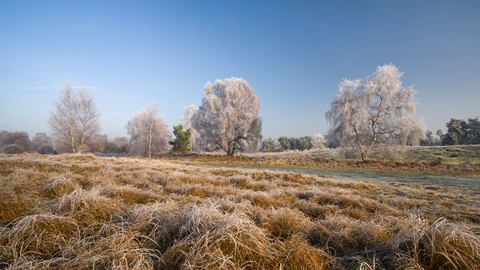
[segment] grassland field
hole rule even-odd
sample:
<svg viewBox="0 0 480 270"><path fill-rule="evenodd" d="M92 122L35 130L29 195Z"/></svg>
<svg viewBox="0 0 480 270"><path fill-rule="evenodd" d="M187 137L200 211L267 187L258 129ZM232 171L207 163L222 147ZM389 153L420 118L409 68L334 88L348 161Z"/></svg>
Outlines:
<svg viewBox="0 0 480 270"><path fill-rule="evenodd" d="M444 156L453 152L447 148L409 149L426 158L419 160L379 161L338 160L331 153L304 153L241 155L229 158L218 155L167 155L152 160L130 157L117 158L88 155L65 155L47 156L36 154L0 155L0 269L480 269L480 263L480 165L476 161L478 148L459 148L461 153L468 151L469 161L453 163ZM438 156L444 157L439 163Z"/></svg>

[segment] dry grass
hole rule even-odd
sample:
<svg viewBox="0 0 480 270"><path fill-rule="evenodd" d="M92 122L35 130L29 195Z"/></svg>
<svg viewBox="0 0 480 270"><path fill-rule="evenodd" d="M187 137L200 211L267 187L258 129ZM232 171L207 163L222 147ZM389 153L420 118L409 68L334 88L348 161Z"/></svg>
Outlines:
<svg viewBox="0 0 480 270"><path fill-rule="evenodd" d="M448 153L449 150L454 150L461 151L461 156L465 150L460 150L451 148L439 147L431 147L413 148L404 151L398 159L372 159L364 161L352 159L342 159L337 155L331 153L340 150L320 150L316 152L305 151L301 152L238 154L232 157L228 157L219 153L215 154L201 153L203 154L167 155L158 158L168 160L185 161L204 164L229 165L259 166L288 167L301 166L348 170L365 170L381 172L403 172L439 174L462 175L476 175L480 174L480 162L478 162L480 155L480 146L466 146L470 154L469 164L462 159L454 160L459 162L454 163L443 152ZM413 158L407 158L410 153Z"/></svg>
<svg viewBox="0 0 480 270"><path fill-rule="evenodd" d="M162 160L152 160L128 158L101 158L90 155L80 156L71 155L45 156L33 154L0 155L0 269L360 269L478 269L480 265L480 194L477 190L408 184L350 181L268 171L240 170L190 165Z"/></svg>

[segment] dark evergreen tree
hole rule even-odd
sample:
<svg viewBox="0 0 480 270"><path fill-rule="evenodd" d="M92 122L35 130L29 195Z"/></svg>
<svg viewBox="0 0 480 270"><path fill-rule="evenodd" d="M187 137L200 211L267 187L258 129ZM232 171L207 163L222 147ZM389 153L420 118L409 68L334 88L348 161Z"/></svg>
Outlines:
<svg viewBox="0 0 480 270"><path fill-rule="evenodd" d="M467 144L480 144L480 124L479 117L475 117L477 118L470 118L468 119L467 128L467 136L466 141L467 139Z"/></svg>
<svg viewBox="0 0 480 270"><path fill-rule="evenodd" d="M266 138L268 139L263 140L261 144L261 148L260 151L263 152L274 152L275 150L274 145L274 141L270 138Z"/></svg>
<svg viewBox="0 0 480 270"><path fill-rule="evenodd" d="M174 130L173 132L175 136L174 140L169 142L173 147L171 151L172 152L181 153L185 153L191 150L188 148L189 142L190 144L191 129L184 130L182 125L175 126L174 124L173 128Z"/></svg>
<svg viewBox="0 0 480 270"><path fill-rule="evenodd" d="M291 150L292 146L291 148L290 142L288 138L284 136L281 136L278 140L281 146L281 150L282 152L285 151Z"/></svg>
<svg viewBox="0 0 480 270"><path fill-rule="evenodd" d="M298 150L297 145L297 139L293 137L290 137L289 140L289 142L291 146L291 150Z"/></svg>
<svg viewBox="0 0 480 270"><path fill-rule="evenodd" d="M442 141L444 139L444 135L442 130L440 129L438 129L436 133L436 135L438 135Z"/></svg>
<svg viewBox="0 0 480 270"><path fill-rule="evenodd" d="M297 147L295 148L298 149L300 151L307 150L311 148L310 145L309 141L306 135L305 137L301 137L296 140Z"/></svg>
<svg viewBox="0 0 480 270"><path fill-rule="evenodd" d="M447 130L447 132L442 142L444 146L445 145L459 145L464 144L466 143L467 135L467 122L463 120L459 119L455 119L453 118L446 124Z"/></svg>

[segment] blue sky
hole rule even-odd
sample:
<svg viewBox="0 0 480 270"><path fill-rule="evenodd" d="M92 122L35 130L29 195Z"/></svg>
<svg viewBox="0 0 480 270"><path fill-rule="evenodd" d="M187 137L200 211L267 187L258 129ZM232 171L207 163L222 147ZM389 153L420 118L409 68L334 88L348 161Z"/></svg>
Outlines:
<svg viewBox="0 0 480 270"><path fill-rule="evenodd" d="M127 135L124 127L134 114L157 99L161 104L161 115L169 126L179 123L185 107L191 104L200 105L205 82L239 76L249 82L260 99L264 138L283 136L302 136L328 132L328 126L324 115L338 91L338 84L345 78L363 78L373 73L378 66L393 63L404 73L403 87L413 86L417 91L417 117L423 117L428 130L446 129L444 124L452 118L466 118L480 116L480 1L238 1L5 1L0 1L0 129L12 131L28 131L31 137L37 132L49 132L47 120L62 85L69 80L76 85L90 87L101 114L102 132L112 138Z"/></svg>

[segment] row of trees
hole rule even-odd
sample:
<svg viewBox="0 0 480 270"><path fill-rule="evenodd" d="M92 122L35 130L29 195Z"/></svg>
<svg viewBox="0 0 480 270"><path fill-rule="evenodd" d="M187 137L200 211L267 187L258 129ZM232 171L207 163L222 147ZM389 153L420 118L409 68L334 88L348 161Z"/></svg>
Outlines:
<svg viewBox="0 0 480 270"><path fill-rule="evenodd" d="M312 136L307 136L295 138L296 137L289 137L283 136L274 139L268 138L262 141L259 151L264 152L275 152L296 151L294 150L301 151L315 149L324 149L328 147L328 143L324 136L320 134L315 134Z"/></svg>
<svg viewBox="0 0 480 270"><path fill-rule="evenodd" d="M41 154L50 154L63 153L56 149L62 149L62 147L56 148L53 139L43 132L39 132L35 134L31 141L29 138L29 134L25 131L17 132L12 132L0 130L0 152L11 153L21 153L31 151L35 151ZM94 152L106 154L116 153L121 154L126 154L130 153L130 145L129 138L125 137L116 137L112 140L105 134L103 135L98 135L94 137L95 139L90 140L90 144L83 147L89 151L86 152Z"/></svg>
<svg viewBox="0 0 480 270"><path fill-rule="evenodd" d="M262 141L262 121L259 115L260 101L249 84L241 78L230 78L223 80L218 80L213 84L209 82L204 87L204 97L199 107L193 105L186 107L180 125L174 127L175 141L159 112L159 106L157 102L136 113L126 126L130 139L120 138L109 141L107 135L100 135L99 115L94 99L85 87L78 90L70 83L66 84L54 105L54 109L48 121L51 129L52 141L44 134L38 135L38 142L32 144L46 154L53 149L61 153L81 153L86 151L117 152L149 157L167 152L173 147L172 151L225 151L229 156L237 152L254 152L260 150L266 152L278 152L292 150L303 150L326 147L326 140L321 134L296 138L281 137ZM364 79L344 80L339 87L339 92L325 116L332 127L327 135L330 146L339 146L357 150L363 160L368 159L372 149L391 144L412 145L437 145L441 140L443 144L464 144L479 143L479 118L464 120L452 119L447 125L448 131L442 139L442 134L433 135L430 131L426 137L423 120L414 118L415 108L414 100L415 90L403 88L400 79L403 75L394 64L379 66L374 74ZM25 134L18 133L13 140L7 135L1 145L19 145L27 151L31 144L25 142Z"/></svg>
<svg viewBox="0 0 480 270"><path fill-rule="evenodd" d="M479 117L474 118L470 118L466 121L461 119L456 119L452 118L446 125L447 131L442 141L443 145L455 145L476 144L480 144L480 124Z"/></svg>
<svg viewBox="0 0 480 270"><path fill-rule="evenodd" d="M129 146L118 147L116 151L129 151L134 155L151 157L168 151L173 145L173 151L185 151L192 149L199 151L225 151L229 156L239 151L257 151L261 141L261 120L259 116L260 102L253 90L245 80L238 78L231 78L223 80L218 80L213 84L207 83L204 88L204 98L200 107L192 106L187 107L181 125L174 127L177 138L173 141L171 133L159 113L159 104L155 102L151 105L136 113L126 126L127 132L130 136ZM116 142L108 142L107 138L99 134L100 130L99 117L94 100L86 88L78 90L71 84L67 82L54 105L55 110L51 115L49 122L55 147L61 153L76 153L80 154L85 151L92 151L96 146L100 146L101 152L110 151L116 146ZM184 143L188 142L187 148Z"/></svg>
<svg viewBox="0 0 480 270"><path fill-rule="evenodd" d="M444 136L442 130L437 130L436 134L434 134L430 131L426 131L426 138L421 141L421 145L427 146L448 145L463 145L480 144L480 123L479 116L475 118L468 118L467 122L466 120L452 118L446 125L447 129L447 132Z"/></svg>

